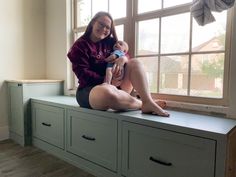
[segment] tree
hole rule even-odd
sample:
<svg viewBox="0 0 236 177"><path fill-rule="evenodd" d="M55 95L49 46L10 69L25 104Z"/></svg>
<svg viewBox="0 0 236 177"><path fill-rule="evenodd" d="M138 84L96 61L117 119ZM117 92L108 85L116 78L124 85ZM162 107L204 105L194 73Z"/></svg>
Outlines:
<svg viewBox="0 0 236 177"><path fill-rule="evenodd" d="M218 78L223 78L224 64L224 59L222 55L220 55L220 56L216 54L216 58L214 58L214 59L210 61L211 60L205 60L202 65L202 72L211 77Z"/></svg>
<svg viewBox="0 0 236 177"><path fill-rule="evenodd" d="M224 68L224 55L215 54L215 57L210 59L211 60L205 60L202 65L202 72L211 77L218 78L223 78ZM225 40L225 34L221 34L215 39L217 39L219 46L224 46Z"/></svg>

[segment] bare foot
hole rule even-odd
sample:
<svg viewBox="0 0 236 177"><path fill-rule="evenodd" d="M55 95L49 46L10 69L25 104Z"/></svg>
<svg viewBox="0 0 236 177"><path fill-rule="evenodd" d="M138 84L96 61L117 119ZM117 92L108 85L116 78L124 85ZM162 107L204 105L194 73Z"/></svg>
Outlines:
<svg viewBox="0 0 236 177"><path fill-rule="evenodd" d="M153 101L150 102L144 103L143 104L141 109L142 111L142 113L147 114L155 114L166 117L169 117L169 113L161 108L161 106L157 105L159 104Z"/></svg>
<svg viewBox="0 0 236 177"><path fill-rule="evenodd" d="M167 104L166 105L166 101L162 100L154 100L155 103L159 105L162 109L166 108Z"/></svg>

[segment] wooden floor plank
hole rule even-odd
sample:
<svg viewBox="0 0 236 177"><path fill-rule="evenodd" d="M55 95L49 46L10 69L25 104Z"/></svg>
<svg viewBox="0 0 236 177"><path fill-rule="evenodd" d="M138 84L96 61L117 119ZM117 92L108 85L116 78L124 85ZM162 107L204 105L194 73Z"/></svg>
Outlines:
<svg viewBox="0 0 236 177"><path fill-rule="evenodd" d="M96 177L72 165L37 148L32 146L22 147L11 140L0 141L0 177Z"/></svg>

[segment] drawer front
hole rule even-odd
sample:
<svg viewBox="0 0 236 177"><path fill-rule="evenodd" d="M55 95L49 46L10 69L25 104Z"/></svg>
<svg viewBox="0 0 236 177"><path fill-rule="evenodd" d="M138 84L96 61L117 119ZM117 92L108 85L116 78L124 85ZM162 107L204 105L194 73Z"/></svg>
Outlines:
<svg viewBox="0 0 236 177"><path fill-rule="evenodd" d="M56 107L52 106L33 103L32 108L32 120L33 132L33 136L37 138L47 142L60 148L64 149L64 122L65 112L63 108Z"/></svg>
<svg viewBox="0 0 236 177"><path fill-rule="evenodd" d="M123 123L123 141L122 170L123 174L129 177L214 177L215 152L216 142L212 140L187 135L154 128L139 125L130 123Z"/></svg>
<svg viewBox="0 0 236 177"><path fill-rule="evenodd" d="M99 116L79 112L70 110L72 111L68 111L67 128L68 141L67 143L68 151L79 156L109 169L116 171L117 165L117 120L106 118Z"/></svg>

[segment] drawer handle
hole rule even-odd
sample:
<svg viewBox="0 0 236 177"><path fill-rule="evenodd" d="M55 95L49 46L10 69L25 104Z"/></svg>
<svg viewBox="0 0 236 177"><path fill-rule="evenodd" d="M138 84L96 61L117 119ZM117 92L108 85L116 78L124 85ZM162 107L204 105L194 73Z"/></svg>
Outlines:
<svg viewBox="0 0 236 177"><path fill-rule="evenodd" d="M156 159L151 156L149 159L150 160L156 163L167 166L172 166L172 163L168 162L166 162Z"/></svg>
<svg viewBox="0 0 236 177"><path fill-rule="evenodd" d="M43 121L42 125L50 127L51 125L52 124L44 123Z"/></svg>
<svg viewBox="0 0 236 177"><path fill-rule="evenodd" d="M82 139L83 138L87 140L94 141L97 140L95 138L84 135L82 135Z"/></svg>

